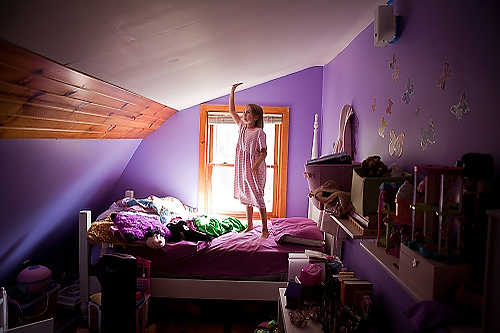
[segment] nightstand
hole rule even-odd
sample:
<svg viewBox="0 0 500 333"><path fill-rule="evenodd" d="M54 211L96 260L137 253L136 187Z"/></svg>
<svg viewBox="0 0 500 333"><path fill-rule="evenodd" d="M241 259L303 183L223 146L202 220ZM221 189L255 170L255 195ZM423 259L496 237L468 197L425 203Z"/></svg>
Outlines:
<svg viewBox="0 0 500 333"><path fill-rule="evenodd" d="M286 309L286 299L285 294L286 288L279 288L278 314L278 323L280 328L280 332L285 333L322 333L322 327L320 323L310 320L304 328L299 328L293 325L290 318L289 312L293 310Z"/></svg>

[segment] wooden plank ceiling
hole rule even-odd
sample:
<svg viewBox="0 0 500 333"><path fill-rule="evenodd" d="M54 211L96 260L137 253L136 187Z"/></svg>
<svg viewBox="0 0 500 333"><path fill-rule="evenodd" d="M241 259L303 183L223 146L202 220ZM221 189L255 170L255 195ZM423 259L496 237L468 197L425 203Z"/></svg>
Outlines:
<svg viewBox="0 0 500 333"><path fill-rule="evenodd" d="M62 138L85 139L119 139L144 138L155 130L166 120L178 111L121 88L79 72L0 39L0 138Z"/></svg>

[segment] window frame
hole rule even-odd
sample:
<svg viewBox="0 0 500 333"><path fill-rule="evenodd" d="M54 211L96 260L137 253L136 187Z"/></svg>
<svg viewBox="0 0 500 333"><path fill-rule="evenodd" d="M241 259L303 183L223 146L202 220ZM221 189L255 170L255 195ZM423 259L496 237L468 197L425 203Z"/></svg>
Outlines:
<svg viewBox="0 0 500 333"><path fill-rule="evenodd" d="M281 129L275 137L275 166L276 171L274 175L273 198L273 208L267 207L267 217L286 217L286 202L288 147L289 125L289 107L263 106L264 114L281 114L282 118ZM208 116L209 112L227 112L229 116L229 105L200 104L200 124L199 147L199 170L198 193L198 209L202 212L207 213L209 209L209 190L211 187L211 182L209 162L211 161L209 141L210 142L213 134L208 122ZM215 212L218 214L230 214L241 219L246 217L245 212L234 214L234 212ZM243 113L246 105L235 105L236 112ZM254 209L254 218L259 218L258 209Z"/></svg>

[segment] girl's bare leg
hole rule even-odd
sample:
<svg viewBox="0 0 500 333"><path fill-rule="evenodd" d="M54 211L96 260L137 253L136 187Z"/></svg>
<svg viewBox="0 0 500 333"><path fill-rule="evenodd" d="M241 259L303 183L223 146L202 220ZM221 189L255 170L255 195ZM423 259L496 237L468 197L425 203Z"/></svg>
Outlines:
<svg viewBox="0 0 500 333"><path fill-rule="evenodd" d="M253 206L249 205L247 205L246 208L246 215L248 223L248 225L245 231L246 232L251 230L254 228L253 223Z"/></svg>
<svg viewBox="0 0 500 333"><path fill-rule="evenodd" d="M260 215L262 223L262 233L261 238L268 238L269 234L269 233L267 225L267 214L266 209L264 206L263 208L259 208Z"/></svg>

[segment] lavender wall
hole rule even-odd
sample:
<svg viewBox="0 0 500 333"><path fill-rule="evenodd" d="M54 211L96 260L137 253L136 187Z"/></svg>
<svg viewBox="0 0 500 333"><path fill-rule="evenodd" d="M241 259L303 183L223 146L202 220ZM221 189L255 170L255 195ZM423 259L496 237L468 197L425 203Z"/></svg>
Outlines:
<svg viewBox="0 0 500 333"><path fill-rule="evenodd" d="M115 200L127 188L134 188L138 196L153 194L161 195L165 194L174 195L188 204L196 206L197 202L198 174L199 105L180 111L150 136L143 140L124 172L109 201ZM307 203L306 196L308 192L307 183L302 175L305 161L311 156L312 129L314 114L321 111L322 67L313 67L236 93L235 102L242 105L252 103L269 106L290 106L290 112L287 200L287 216L307 216ZM206 102L210 104L228 104L228 95Z"/></svg>
<svg viewBox="0 0 500 333"><path fill-rule="evenodd" d="M500 146L498 142L497 101L498 85L493 79L499 75L497 37L498 27L494 21L494 7L485 2L457 1L408 0L395 2L395 13L403 17L404 27L400 40L386 47L378 48L373 46L373 23L355 38L345 50L324 67L322 120L325 125L322 131L322 152L330 150L337 136L339 115L342 105L351 103L358 118L358 127L356 135L357 149L356 159L360 161L370 155L379 154L388 165L396 162L402 166L410 166L417 162L453 165L465 152L492 153L495 159L497 171L500 164ZM402 159L392 158L388 152L389 136L390 129L405 133ZM423 151L419 145L420 130L426 126L432 117L435 124L437 143ZM471 112L458 121L450 112L450 106L457 104L461 91L465 91ZM444 91L436 87L445 61L450 64L451 74ZM414 94L410 104L404 104L400 101L409 77L414 83ZM394 54L401 64L399 80L392 80L389 64ZM387 121L386 137L382 139L377 132L383 116ZM394 103L390 115L384 113L390 97ZM373 113L370 107L376 97L376 109ZM418 116L415 111L419 105L423 110Z"/></svg>
<svg viewBox="0 0 500 333"><path fill-rule="evenodd" d="M2 220L0 224L0 280L3 286L4 279L11 278L13 273L17 271L25 259L33 259L34 263L46 264L54 270L71 269L76 272L77 231L78 211L82 209L102 210L101 203L120 176L124 168L141 140L64 140L20 139L18 140L0 140L0 146L2 185L0 189ZM74 241L68 245L68 239Z"/></svg>
<svg viewBox="0 0 500 333"><path fill-rule="evenodd" d="M498 86L492 79L500 73L497 61L499 54L495 38L499 28L494 26L494 7L483 2L415 0L395 1L396 13L402 16L404 27L400 40L384 48L374 48L373 43L373 23L355 38L345 50L324 67L322 122L322 153L330 152L334 141L337 137L339 113L343 104L352 104L357 117L356 126L357 160L361 161L369 155L379 154L386 164L396 163L407 168L416 163L428 163L452 165L466 152L491 153L495 159L496 169L499 170L500 154L496 101ZM363 251L357 240L344 241L344 264L363 278L374 282L374 300L377 307L383 310L378 314L382 332L410 332L412 325L403 312L415 303L396 281L390 278L380 265ZM399 160L388 154L389 129L405 132L403 155ZM437 143L430 146L424 151L419 146L420 131L432 117L435 123ZM458 103L460 93L465 90L471 111L458 121L450 112L450 106ZM451 76L444 91L436 86L445 60L451 67ZM414 95L410 104L404 104L400 100L409 77L414 83ZM400 80L393 81L389 63L394 55L400 60ZM382 116L387 120L386 138L381 138L378 134ZM394 102L391 115L385 113L389 97ZM370 110L375 97L376 101L375 113ZM415 110L419 105L424 111L417 115Z"/></svg>
<svg viewBox="0 0 500 333"><path fill-rule="evenodd" d="M400 284L390 277L383 267L368 254L360 245L360 240L351 240L343 241L343 264L350 270L356 272L357 278L369 280L374 284L373 295L373 302L375 306L375 326L379 328L378 332L412 332L414 331L412 322L403 313L416 303Z"/></svg>

